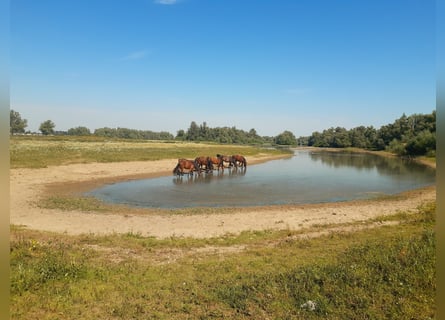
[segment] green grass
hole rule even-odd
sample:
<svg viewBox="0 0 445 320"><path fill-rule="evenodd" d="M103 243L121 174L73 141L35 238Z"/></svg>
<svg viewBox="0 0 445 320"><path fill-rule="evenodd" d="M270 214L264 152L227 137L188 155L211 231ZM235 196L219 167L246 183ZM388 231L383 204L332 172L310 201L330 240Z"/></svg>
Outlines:
<svg viewBox="0 0 445 320"><path fill-rule="evenodd" d="M258 231L207 239L175 238L160 240L135 233L100 235L88 234L78 236L36 231L11 225L10 256L10 278L11 282L10 311L12 319L386 319L435 319L435 203L427 203L414 214L404 212L367 221L399 221L400 224L353 232L337 232L311 239L300 238L305 233L337 227L329 225L304 231ZM122 140L111 140L89 137L12 137L10 141L11 168L35 168L72 163L169 159L179 157L191 158L199 154L236 153L255 155L262 153L276 154L284 152L251 147L193 143ZM53 195L38 203L43 207L69 210L100 211L110 209L92 198L73 198L63 195ZM186 214L207 213L205 208L180 212Z"/></svg>
<svg viewBox="0 0 445 320"><path fill-rule="evenodd" d="M433 319L435 312L435 203L427 203L414 214L400 213L394 217L400 224L363 231L331 234L317 238L301 240L297 237L301 232L277 231L245 232L239 235L205 239L177 238L158 240L132 233L101 236L91 234L73 236L28 230L15 226L11 227L11 291L10 310L12 319ZM231 252L223 251L230 248L240 248ZM309 300L315 304L312 311Z"/></svg>
<svg viewBox="0 0 445 320"><path fill-rule="evenodd" d="M99 212L111 211L114 209L112 207L105 204L97 198L91 197L81 197L65 195L53 195L42 199L36 202L36 206L47 209L56 209L64 211L79 210L84 212L88 212L92 211Z"/></svg>
<svg viewBox="0 0 445 320"><path fill-rule="evenodd" d="M285 149L269 149L251 146L233 145L223 145L207 143L196 143L168 141L127 140L117 139L109 139L94 137L71 137L67 136L55 137L41 137L11 136L10 141L10 168L40 168L52 165L58 165L76 163L105 162L140 161L181 158L194 158L199 155L233 154L240 153L249 156L257 155L261 153L272 154L280 154L291 153Z"/></svg>

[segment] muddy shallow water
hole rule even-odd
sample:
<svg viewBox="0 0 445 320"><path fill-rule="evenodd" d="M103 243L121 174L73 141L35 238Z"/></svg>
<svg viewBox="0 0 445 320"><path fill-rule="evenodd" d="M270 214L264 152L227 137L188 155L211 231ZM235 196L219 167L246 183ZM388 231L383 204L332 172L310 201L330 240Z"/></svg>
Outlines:
<svg viewBox="0 0 445 320"><path fill-rule="evenodd" d="M380 195L393 194L433 184L435 183L435 170L411 161L366 154L331 152L298 151L291 158L275 160L241 169L226 169L222 172L215 171L209 174L178 177L171 176L123 182L107 185L87 193L106 202L123 204L140 207L159 208L260 206L264 205L318 203L372 198Z"/></svg>

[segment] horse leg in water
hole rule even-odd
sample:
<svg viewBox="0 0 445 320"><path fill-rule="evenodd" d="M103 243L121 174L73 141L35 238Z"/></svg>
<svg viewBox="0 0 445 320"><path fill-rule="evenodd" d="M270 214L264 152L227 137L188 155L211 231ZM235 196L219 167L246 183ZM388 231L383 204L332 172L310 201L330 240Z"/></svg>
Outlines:
<svg viewBox="0 0 445 320"><path fill-rule="evenodd" d="M180 164L178 163L173 170L173 174L178 176L183 174L181 172L180 169Z"/></svg>
<svg viewBox="0 0 445 320"><path fill-rule="evenodd" d="M235 155L233 155L232 158L235 164L238 165L238 164L242 167L246 167L247 163L247 162L244 156L237 154Z"/></svg>
<svg viewBox="0 0 445 320"><path fill-rule="evenodd" d="M193 171L197 171L199 176L201 173L201 166L198 162L198 161L195 160L191 165L191 167L190 171L191 175L193 175Z"/></svg>
<svg viewBox="0 0 445 320"><path fill-rule="evenodd" d="M228 162L229 163L228 167L232 167L233 165L233 161L232 157L224 155L217 154L217 158L218 156L221 160L221 162L224 169L224 162Z"/></svg>

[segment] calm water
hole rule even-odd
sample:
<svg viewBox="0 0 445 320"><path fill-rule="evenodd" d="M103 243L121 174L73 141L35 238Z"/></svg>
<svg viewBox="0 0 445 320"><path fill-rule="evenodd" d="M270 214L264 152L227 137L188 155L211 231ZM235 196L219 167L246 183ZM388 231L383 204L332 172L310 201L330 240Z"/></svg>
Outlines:
<svg viewBox="0 0 445 320"><path fill-rule="evenodd" d="M108 185L88 193L104 201L142 207L163 208L203 207L232 207L283 204L296 204L330 202L369 198L386 194L392 194L433 184L435 183L435 171L425 166L406 160L385 158L373 155L346 153L300 151L288 159L270 161L263 164L248 166L246 170L225 169L223 173L204 174L190 178L186 176L178 177L173 176L124 182Z"/></svg>

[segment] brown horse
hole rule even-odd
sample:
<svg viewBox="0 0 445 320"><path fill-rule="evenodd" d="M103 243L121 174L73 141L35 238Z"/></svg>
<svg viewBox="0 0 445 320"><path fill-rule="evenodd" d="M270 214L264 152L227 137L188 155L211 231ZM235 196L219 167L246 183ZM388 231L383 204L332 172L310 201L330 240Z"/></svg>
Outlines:
<svg viewBox="0 0 445 320"><path fill-rule="evenodd" d="M247 162L245 157L241 155L238 154L231 156L236 168L239 164L241 167L245 167L247 166Z"/></svg>
<svg viewBox="0 0 445 320"><path fill-rule="evenodd" d="M210 162L210 157L206 156L200 156L196 158L195 157L195 162L199 165L200 169L201 171L205 165L206 172L209 172L213 170L213 165L211 161Z"/></svg>
<svg viewBox="0 0 445 320"><path fill-rule="evenodd" d="M211 164L212 169L214 169L215 164L216 165L218 172L221 167L223 171L224 169L223 161L221 157L208 157L209 160Z"/></svg>
<svg viewBox="0 0 445 320"><path fill-rule="evenodd" d="M232 156L223 155L219 154L215 155L222 160L222 163L227 162L229 163L229 167L232 167L234 164L236 167L236 164L233 159Z"/></svg>
<svg viewBox="0 0 445 320"><path fill-rule="evenodd" d="M201 173L199 165L194 161L181 158L182 159L178 159L178 163L174 169L173 170L173 174L178 175L184 175L182 174L187 173L192 176L194 171L198 171L198 175L199 174Z"/></svg>

